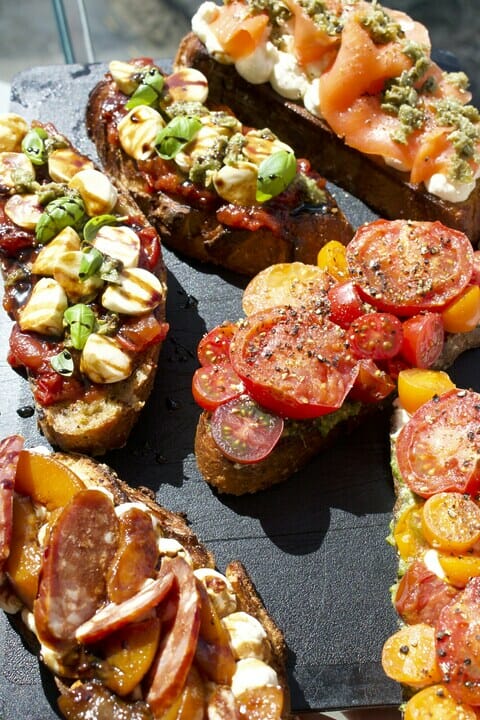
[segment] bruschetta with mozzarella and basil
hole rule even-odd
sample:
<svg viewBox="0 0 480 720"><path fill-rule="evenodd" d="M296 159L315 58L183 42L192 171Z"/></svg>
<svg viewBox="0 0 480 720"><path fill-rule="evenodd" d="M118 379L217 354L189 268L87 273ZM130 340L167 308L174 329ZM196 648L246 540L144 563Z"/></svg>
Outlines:
<svg viewBox="0 0 480 720"><path fill-rule="evenodd" d="M124 444L148 397L154 381L160 349L169 327L165 321L166 279L159 237L126 191L93 166L93 162L78 152L51 124L29 123L16 114L0 115L0 260L4 283L3 306L14 323L10 335L8 363L28 375L41 431L54 446L96 455Z"/></svg>
<svg viewBox="0 0 480 720"><path fill-rule="evenodd" d="M197 70L185 69L166 76L152 61L139 60L128 63L113 61L105 78L91 91L87 109L87 127L105 170L126 186L159 233L162 243L184 256L251 276L273 263L297 260L314 263L319 249L332 237L347 243L353 231L326 187L325 180L312 170L308 159L296 158L291 148L264 125L268 113L257 128L245 126L225 107L207 107L209 88L206 78Z"/></svg>

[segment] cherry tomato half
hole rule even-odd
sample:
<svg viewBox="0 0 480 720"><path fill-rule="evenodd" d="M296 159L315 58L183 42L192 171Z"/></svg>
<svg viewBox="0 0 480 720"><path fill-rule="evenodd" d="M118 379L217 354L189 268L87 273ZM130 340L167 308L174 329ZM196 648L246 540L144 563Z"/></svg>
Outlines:
<svg viewBox="0 0 480 720"><path fill-rule="evenodd" d="M231 343L230 354L232 365L244 382L248 392L260 405L280 415L296 419L305 419L319 416L339 408L353 384L356 373L356 361L349 355L345 332L339 327L323 316L309 311L286 307L276 307L250 316L241 324Z"/></svg>
<svg viewBox="0 0 480 720"><path fill-rule="evenodd" d="M444 327L440 313L426 312L409 318L403 322L403 342L401 348L401 355L414 367L422 369L430 368L438 359L443 351L444 341Z"/></svg>
<svg viewBox="0 0 480 720"><path fill-rule="evenodd" d="M442 321L447 332L456 333L463 333L470 332L480 324L480 285L470 285L451 303L442 311Z"/></svg>
<svg viewBox="0 0 480 720"><path fill-rule="evenodd" d="M351 277L357 286L361 295L377 309L405 316L413 315L422 310L440 310L458 296L471 280L473 268L473 247L464 233L446 227L439 222L417 222L402 220L378 220L372 223L361 226L347 247L347 260Z"/></svg>
<svg viewBox="0 0 480 720"><path fill-rule="evenodd" d="M359 358L369 358L375 360L383 360L394 357L400 350L403 338L402 325L401 321L392 314L374 312L365 314L352 322L348 336L351 349L355 356Z"/></svg>
<svg viewBox="0 0 480 720"><path fill-rule="evenodd" d="M206 366L225 362L229 360L229 349L231 340L237 329L237 325L233 323L225 323L212 329L202 337L199 343L197 351L197 356L199 361L202 366Z"/></svg>
<svg viewBox="0 0 480 720"><path fill-rule="evenodd" d="M192 384L192 393L195 400L199 406L206 410L211 411L220 405L240 395L245 392L245 386L229 362L226 361L216 365L208 365L197 369L193 375Z"/></svg>
<svg viewBox="0 0 480 720"><path fill-rule="evenodd" d="M266 411L247 395L243 395L220 406L213 412L211 420L211 430L214 441L223 454L232 461L247 464L261 461L272 451L283 433L284 422L281 418Z"/></svg>
<svg viewBox="0 0 480 720"><path fill-rule="evenodd" d="M434 395L440 395L454 388L456 386L445 371L426 370L417 368L409 368L401 371L398 376L398 393L401 406L408 412L412 414L427 401L431 400Z"/></svg>
<svg viewBox="0 0 480 720"><path fill-rule="evenodd" d="M384 399L395 390L395 384L390 376L378 367L373 360L368 359L364 359L359 361L357 368L357 375L353 386L349 395L351 399L366 403L370 403L379 402Z"/></svg>
<svg viewBox="0 0 480 720"><path fill-rule="evenodd" d="M408 624L425 623L433 626L441 610L457 596L458 590L450 585L427 568L423 561L417 560L409 565L398 586L394 601L395 608L402 619Z"/></svg>
<svg viewBox="0 0 480 720"><path fill-rule="evenodd" d="M397 438L396 449L398 466L401 477L412 491L423 497L427 498L436 493L446 491L454 491L474 494L480 488L480 468L478 464L478 450L480 419L480 395L473 391L465 391L452 390L442 395L435 397L419 408L401 430Z"/></svg>
<svg viewBox="0 0 480 720"><path fill-rule="evenodd" d="M353 321L365 313L364 305L353 282L349 281L347 282L334 284L327 294L330 305L330 319L344 329L348 329Z"/></svg>

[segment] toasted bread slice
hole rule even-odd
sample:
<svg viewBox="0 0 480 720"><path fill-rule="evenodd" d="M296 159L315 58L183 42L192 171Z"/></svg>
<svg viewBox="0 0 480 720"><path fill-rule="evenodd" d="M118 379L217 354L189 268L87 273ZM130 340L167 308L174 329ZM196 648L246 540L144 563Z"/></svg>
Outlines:
<svg viewBox="0 0 480 720"><path fill-rule="evenodd" d="M9 363L28 375L36 407L39 426L47 439L56 447L97 455L124 445L152 389L162 342L168 329L165 319L166 277L158 235L125 189L117 183L112 182L50 125L28 124L18 116L9 114L0 118L5 137L11 137L11 149L2 152L5 187L1 197L0 244L2 251L1 267L5 285L4 306L14 323L10 340ZM32 143L45 144L43 161L35 165L23 148L30 137ZM67 210L53 206L73 197L70 211L80 213L80 220L63 223ZM17 173L24 173L23 181L7 173L9 162L18 165ZM98 265L82 271L81 263L94 254ZM79 336L87 328L88 338ZM32 203L31 217L28 208L29 198ZM20 127L17 139L13 133Z"/></svg>
<svg viewBox="0 0 480 720"><path fill-rule="evenodd" d="M286 99L274 91L268 83L255 84L247 82L236 71L234 65L220 63L213 58L195 34L190 33L181 41L175 60L175 67L189 67L198 69L208 78L210 92L210 102L229 105L243 122L257 126L267 116L271 129L292 146L297 154L308 156L314 168L324 176L364 202L383 218L405 218L421 220L439 220L446 225L464 231L476 247L480 239L480 182L476 182L475 188L466 200L458 202L445 200L428 192L423 185L410 183L408 173L400 171L386 164L380 156L363 154L345 144L342 138L337 136L324 120L307 111L301 103Z"/></svg>
<svg viewBox="0 0 480 720"><path fill-rule="evenodd" d="M238 703L273 703L278 718L289 718L289 694L285 668L286 650L283 635L269 615L242 563L231 562L223 575L215 570L213 554L196 538L185 517L159 506L149 490L126 486L112 469L83 455L21 450L22 439L15 435L2 441L0 453L2 508L11 507L4 515L9 531L1 534L2 566L0 601L4 610L18 614L40 642L40 656L57 678L60 691L59 708L66 719L81 710L87 713L103 706L132 717L153 718L157 713L172 712L186 697L202 718L225 705L238 712ZM51 557L30 570L38 583L38 592L31 593L32 582L19 567L23 542L31 542L22 534L17 513L18 504L44 513L41 523L50 529L25 550ZM84 542L77 545L83 561L79 565L66 546L81 533ZM68 574L72 600L57 595ZM43 477L48 466L52 480L47 489ZM150 660L139 672L138 665L150 651ZM101 519L90 511L96 508L105 510ZM92 581L89 565L94 569L99 577ZM142 628L149 623L153 626L147 635ZM143 633L143 640L136 639L135 632ZM91 603L92 612L83 610ZM158 640L151 640L154 629Z"/></svg>
<svg viewBox="0 0 480 720"><path fill-rule="evenodd" d="M111 63L117 81L109 74L91 92L87 108L87 128L106 172L119 179L128 189L159 233L163 243L182 255L250 276L271 264L298 259L304 262L315 262L319 249L331 238L347 243L353 230L320 177L307 171L300 177L309 177L310 188L314 188L314 198L306 187L289 190L260 205L254 197L249 199L226 200L219 195L211 181L190 180L191 174L173 158L162 162L153 149L153 138L148 139L140 160L129 153L133 143L124 126L129 96L120 90L125 86L118 78L117 65ZM163 115L168 120L168 94L159 101L158 123ZM180 82L175 74L164 79L170 95ZM195 137L178 155L184 163L188 148L194 155L196 142ZM197 102L196 111L203 114L204 120L211 116ZM266 136L265 121L268 114L256 124ZM249 130L236 123L236 137ZM131 64L131 74L135 69L138 77L143 67ZM169 186L164 179L168 177L177 179ZM183 103L190 112L192 103ZM242 187L248 187L250 180L245 180ZM196 96L200 80L194 90ZM212 152L207 145L205 153ZM254 167L249 163L248 172Z"/></svg>

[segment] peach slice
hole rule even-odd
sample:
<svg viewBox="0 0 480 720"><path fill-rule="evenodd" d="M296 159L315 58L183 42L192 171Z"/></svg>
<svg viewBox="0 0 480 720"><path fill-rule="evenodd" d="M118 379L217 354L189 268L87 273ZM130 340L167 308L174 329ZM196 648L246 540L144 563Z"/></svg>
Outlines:
<svg viewBox="0 0 480 720"><path fill-rule="evenodd" d="M30 497L33 502L45 505L49 511L66 506L71 499L81 490L85 490L85 485L76 474L61 462L48 455L23 450L20 454L16 473L15 488L16 492Z"/></svg>
<svg viewBox="0 0 480 720"><path fill-rule="evenodd" d="M38 521L30 498L15 495L13 499L13 517L12 534L9 557L6 562L5 569L15 591L22 602L31 610L37 594L39 578L43 554L38 542Z"/></svg>

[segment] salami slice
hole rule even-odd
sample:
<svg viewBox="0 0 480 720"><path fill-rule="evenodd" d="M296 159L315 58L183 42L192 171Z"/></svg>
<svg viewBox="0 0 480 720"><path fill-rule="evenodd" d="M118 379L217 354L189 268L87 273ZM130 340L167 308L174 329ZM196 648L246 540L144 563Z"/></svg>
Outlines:
<svg viewBox="0 0 480 720"><path fill-rule="evenodd" d="M39 639L49 645L57 646L62 643L74 642L76 629L94 615L106 598L106 574L115 552L118 532L118 521L112 501L106 493L98 490L85 490L78 493L64 509L52 530L46 552L37 600L34 605L34 613Z"/></svg>
<svg viewBox="0 0 480 720"><path fill-rule="evenodd" d="M0 444L0 569L9 554L12 530L13 504L13 499L16 471L19 455L24 445L24 441L22 437L18 436L11 436L2 440Z"/></svg>

